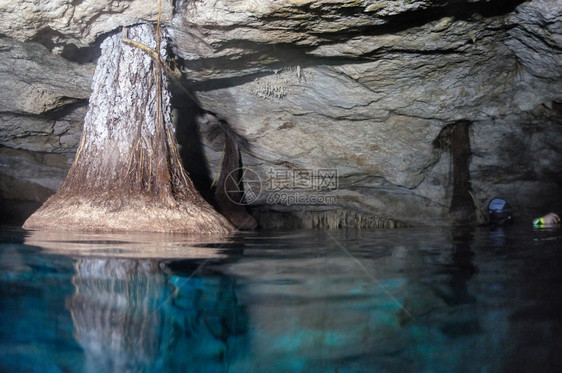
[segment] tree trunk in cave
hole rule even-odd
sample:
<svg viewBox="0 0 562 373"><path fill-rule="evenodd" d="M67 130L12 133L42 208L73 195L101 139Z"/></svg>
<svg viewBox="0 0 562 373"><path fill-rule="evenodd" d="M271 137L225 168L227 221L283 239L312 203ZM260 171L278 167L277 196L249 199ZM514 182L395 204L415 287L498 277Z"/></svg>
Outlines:
<svg viewBox="0 0 562 373"><path fill-rule="evenodd" d="M82 140L72 167L59 191L25 222L24 229L40 229L113 231L117 230L204 233L226 233L233 229L227 220L215 211L198 193L182 167L176 144L171 118L170 96L167 88L168 83L158 63L146 52L137 47L125 44L122 35L118 34L106 38L101 47L102 51L94 76L88 111L85 118ZM155 49L157 44L154 27L150 25L137 25L126 30L128 38ZM160 54L165 60L166 44L163 39L160 46Z"/></svg>

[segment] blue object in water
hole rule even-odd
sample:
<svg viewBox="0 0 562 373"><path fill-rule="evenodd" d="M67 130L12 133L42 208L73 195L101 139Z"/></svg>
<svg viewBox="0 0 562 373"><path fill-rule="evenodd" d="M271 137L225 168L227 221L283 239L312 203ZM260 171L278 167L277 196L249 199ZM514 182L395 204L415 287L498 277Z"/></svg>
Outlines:
<svg viewBox="0 0 562 373"><path fill-rule="evenodd" d="M488 208L488 212L491 224L496 225L502 225L512 222L512 217L513 211L509 203L503 199L497 197L492 199L489 203Z"/></svg>

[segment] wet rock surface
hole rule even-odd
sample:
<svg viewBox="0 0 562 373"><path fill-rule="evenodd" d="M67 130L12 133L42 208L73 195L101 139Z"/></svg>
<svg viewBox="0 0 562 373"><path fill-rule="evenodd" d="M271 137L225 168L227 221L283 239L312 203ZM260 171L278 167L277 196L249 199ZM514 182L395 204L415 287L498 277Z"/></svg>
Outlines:
<svg viewBox="0 0 562 373"><path fill-rule="evenodd" d="M554 0L472 2L414 1L222 1L208 1L185 1L163 2L163 20L170 35L175 63L184 75L180 84L194 95L203 109L215 114L247 142L248 151L242 153L244 164L262 180L262 188L251 204L263 210L302 216L314 209L322 216L334 208L338 216L363 216L365 221L397 221L413 225L449 223L453 183L451 154L442 131L458 121L468 121L471 146L468 174L476 204L483 208L497 194L510 201L521 218L548 209L561 209L562 175L562 55L562 11ZM1 2L0 74L3 78L0 93L0 151L3 166L2 198L13 199L13 183L32 183L53 191L62 182L65 164L49 183L33 181L21 165L26 155L48 153L72 159L79 137L84 111L76 108L87 100L98 45L108 34L127 24L156 20L157 8L142 1L72 2ZM217 172L223 146L216 136L216 126L201 116L198 122L178 120L178 128L193 126L202 142L200 157L186 162L208 162L207 177L211 180ZM310 188L267 188L273 178L298 175L294 170L309 171L314 176L322 169L337 170L337 189L321 190ZM296 203L290 206L269 197L280 192L287 194L335 196L328 204ZM189 106L190 97L177 86L174 101ZM46 173L50 166L42 160L35 163L38 174ZM20 198L31 200L22 187Z"/></svg>

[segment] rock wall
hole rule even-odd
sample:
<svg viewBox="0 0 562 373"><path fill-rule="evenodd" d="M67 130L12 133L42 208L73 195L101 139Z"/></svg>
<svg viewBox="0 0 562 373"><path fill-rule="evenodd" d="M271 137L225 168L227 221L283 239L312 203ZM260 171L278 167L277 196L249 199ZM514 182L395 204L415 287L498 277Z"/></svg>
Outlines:
<svg viewBox="0 0 562 373"><path fill-rule="evenodd" d="M521 219L553 209L562 210L562 54L562 10L555 0L511 1L422 1L300 0L264 1L164 1L163 18L171 37L176 65L184 74L175 99L177 106L192 107L190 96L183 93L186 87L204 109L220 119L247 142L242 161L261 181L261 192L249 200L262 217L274 210L307 226L319 221L328 226L349 226L361 221L373 226L390 220L414 225L449 223L453 181L451 147L448 134L458 121L468 121L471 144L469 175L471 192L481 209L496 195L509 199ZM109 33L136 22L155 22L158 4L147 1L77 1L64 0L15 2L0 0L0 74L3 88L0 92L0 191L4 200L42 200L60 184L76 147L99 42ZM196 123L178 118L178 129L192 125L202 140L201 153L209 164L205 177L212 179L217 171L223 145L215 130L218 124L205 115ZM337 187L319 191L302 182L320 183L322 169L337 172ZM289 206L278 194L307 197ZM293 182L284 189L270 186L280 179ZM313 203L318 195L332 198ZM203 163L204 159L191 159L185 163Z"/></svg>

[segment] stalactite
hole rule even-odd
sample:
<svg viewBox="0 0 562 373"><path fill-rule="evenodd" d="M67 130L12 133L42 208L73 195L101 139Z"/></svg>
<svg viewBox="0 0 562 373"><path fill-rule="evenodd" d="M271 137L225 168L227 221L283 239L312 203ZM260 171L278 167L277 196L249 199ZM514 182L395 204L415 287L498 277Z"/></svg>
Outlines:
<svg viewBox="0 0 562 373"><path fill-rule="evenodd" d="M331 210L309 211L304 210L287 212L266 210L262 211L257 211L256 214L260 227L268 229L369 229L391 229L395 228L408 227L408 224L401 221L390 218L377 216L359 211L347 209L329 209Z"/></svg>

